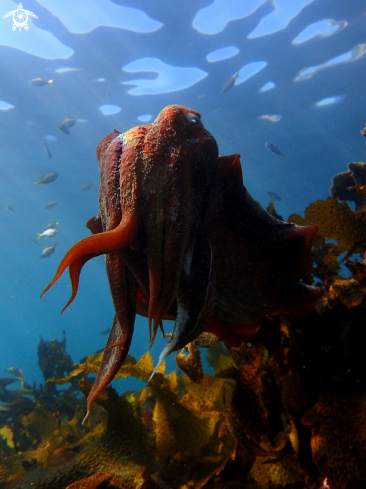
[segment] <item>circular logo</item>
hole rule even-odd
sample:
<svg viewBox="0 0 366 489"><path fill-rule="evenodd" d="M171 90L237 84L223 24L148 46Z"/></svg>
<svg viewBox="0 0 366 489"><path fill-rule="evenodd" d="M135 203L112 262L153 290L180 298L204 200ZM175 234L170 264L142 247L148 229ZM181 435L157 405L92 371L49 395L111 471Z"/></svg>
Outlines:
<svg viewBox="0 0 366 489"><path fill-rule="evenodd" d="M28 16L27 12L23 9L16 9L13 15L13 23L14 21L12 28L13 32L18 26L19 30L20 30L24 27L25 30L29 30L27 29L29 28L27 24L28 20Z"/></svg>

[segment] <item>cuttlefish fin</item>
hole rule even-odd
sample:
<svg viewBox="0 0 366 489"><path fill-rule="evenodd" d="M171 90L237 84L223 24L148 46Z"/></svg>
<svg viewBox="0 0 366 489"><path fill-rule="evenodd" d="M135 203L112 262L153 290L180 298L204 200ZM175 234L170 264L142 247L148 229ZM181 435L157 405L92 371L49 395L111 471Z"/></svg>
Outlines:
<svg viewBox="0 0 366 489"><path fill-rule="evenodd" d="M178 306L177 317L171 339L164 348L159 357L158 362L149 379L150 381L167 356L172 352L182 348L195 339L204 331L209 323L213 313L216 297L216 277L215 273L212 249L210 243L203 237L196 241L195 251L192 262L191 270L188 276L183 270L177 296L177 302Z"/></svg>
<svg viewBox="0 0 366 489"><path fill-rule="evenodd" d="M303 317L308 315L315 307L318 301L324 295L324 289L317 287L307 285L300 281L299 282L285 285L282 290L281 299L278 305L277 310L271 311L271 314L276 313L286 313L290 312L294 317Z"/></svg>
<svg viewBox="0 0 366 489"><path fill-rule="evenodd" d="M67 253L62 260L53 279L43 292L41 297L52 287L69 266L70 275L72 286L72 295L66 306L62 311L73 301L77 293L80 273L83 266L87 261L94 257L117 250L128 245L136 234L138 226L138 212L136 207L131 211L126 213L121 223L115 229L92 235L76 243Z"/></svg>

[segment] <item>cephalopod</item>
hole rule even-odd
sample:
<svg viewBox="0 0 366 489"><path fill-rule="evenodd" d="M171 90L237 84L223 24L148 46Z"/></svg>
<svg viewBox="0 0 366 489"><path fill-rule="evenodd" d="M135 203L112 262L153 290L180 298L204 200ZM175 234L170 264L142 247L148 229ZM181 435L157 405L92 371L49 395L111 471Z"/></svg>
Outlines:
<svg viewBox="0 0 366 489"><path fill-rule="evenodd" d="M312 241L317 231L316 224L305 227L283 222L269 215L250 195L244 186L239 155L220 157L214 137L203 127L200 114L183 106L171 105L163 109L152 124L136 127L123 134L115 130L101 141L97 148L100 175L99 214L88 221L87 226L94 234L75 244L63 258L53 279L43 294L54 284L69 266L73 294L64 309L74 300L77 292L80 272L84 264L94 257L105 253L107 274L115 310L115 315L100 369L88 399L88 414L93 401L112 380L125 360L131 342L136 313L148 316L151 343L164 318L176 320L172 336L160 355L157 368L169 353L181 349L205 331L212 332L229 343L236 344L257 330L264 316L284 312L294 315L302 315L311 311L322 294L322 289L305 285L300 280L307 270Z"/></svg>

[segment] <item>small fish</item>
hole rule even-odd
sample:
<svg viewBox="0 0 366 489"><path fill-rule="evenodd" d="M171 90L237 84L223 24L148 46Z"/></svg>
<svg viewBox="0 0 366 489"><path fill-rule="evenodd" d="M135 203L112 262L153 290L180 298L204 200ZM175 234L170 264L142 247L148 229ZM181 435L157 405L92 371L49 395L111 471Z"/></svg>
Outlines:
<svg viewBox="0 0 366 489"><path fill-rule="evenodd" d="M37 237L37 239L43 238L47 238L52 237L59 232L57 231L59 230L52 228L50 228L41 233L42 234L36 233Z"/></svg>
<svg viewBox="0 0 366 489"><path fill-rule="evenodd" d="M11 212L14 212L14 208L8 205L5 205L5 209Z"/></svg>
<svg viewBox="0 0 366 489"><path fill-rule="evenodd" d="M55 225L59 225L59 222L55 221L51 223L50 223L45 226L45 230L50 229L55 227Z"/></svg>
<svg viewBox="0 0 366 489"><path fill-rule="evenodd" d="M229 91L234 85L237 78L240 77L240 71L238 71L236 75L229 78L224 84L221 91L224 92Z"/></svg>
<svg viewBox="0 0 366 489"><path fill-rule="evenodd" d="M51 256L53 254L58 243L54 243L56 244L47 247L43 250L41 255L40 256L41 258L45 258Z"/></svg>
<svg viewBox="0 0 366 489"><path fill-rule="evenodd" d="M48 84L52 84L53 82L53 80L48 80L48 81L42 78L36 78L31 80L30 79L30 84L32 84L34 86L40 87Z"/></svg>
<svg viewBox="0 0 366 489"><path fill-rule="evenodd" d="M58 126L56 126L57 128L66 134L69 135L70 133L69 129L74 126L77 120L77 118L67 118Z"/></svg>
<svg viewBox="0 0 366 489"><path fill-rule="evenodd" d="M110 333L111 329L112 328L105 327L107 328L103 328L99 333L101 335L106 335Z"/></svg>
<svg viewBox="0 0 366 489"><path fill-rule="evenodd" d="M46 154L50 159L52 159L52 155L45 141L44 140L43 138L42 141L42 142L44 146Z"/></svg>
<svg viewBox="0 0 366 489"><path fill-rule="evenodd" d="M276 145L270 142L266 142L265 144L267 148L271 150L274 153L280 156L285 159L286 159L286 156L283 154L282 153Z"/></svg>
<svg viewBox="0 0 366 489"><path fill-rule="evenodd" d="M52 201L47 203L42 207L45 209L49 209L55 207L58 203L60 201Z"/></svg>
<svg viewBox="0 0 366 489"><path fill-rule="evenodd" d="M88 190L92 187L90 186L93 186L94 182L90 182L86 184L81 187L81 190L84 191Z"/></svg>
<svg viewBox="0 0 366 489"><path fill-rule="evenodd" d="M108 84L107 86L107 94L110 100L111 98L112 100L111 92Z"/></svg>
<svg viewBox="0 0 366 489"><path fill-rule="evenodd" d="M266 192L270 198L271 200L280 201L281 201L281 199L279 195L274 192L266 190Z"/></svg>
<svg viewBox="0 0 366 489"><path fill-rule="evenodd" d="M58 173L51 173L41 177L40 181L36 182L33 183L37 186L40 184L48 184L56 180L58 176Z"/></svg>

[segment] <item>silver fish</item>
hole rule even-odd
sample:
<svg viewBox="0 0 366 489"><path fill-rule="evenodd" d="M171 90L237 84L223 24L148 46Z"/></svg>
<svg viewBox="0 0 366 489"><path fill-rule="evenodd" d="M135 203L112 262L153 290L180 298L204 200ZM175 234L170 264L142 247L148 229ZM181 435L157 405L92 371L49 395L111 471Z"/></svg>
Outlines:
<svg viewBox="0 0 366 489"><path fill-rule="evenodd" d="M82 186L81 189L83 191L89 190L93 185L95 183L91 182L89 183L88 183Z"/></svg>
<svg viewBox="0 0 366 489"><path fill-rule="evenodd" d="M270 142L266 142L265 144L267 148L271 150L274 153L280 156L285 159L286 159L286 157L279 149L275 144Z"/></svg>
<svg viewBox="0 0 366 489"><path fill-rule="evenodd" d="M48 85L53 83L53 80L48 80L48 81L42 78L36 78L31 80L30 79L30 84L32 84L34 86L40 87L48 84Z"/></svg>
<svg viewBox="0 0 366 489"><path fill-rule="evenodd" d="M33 183L37 186L40 184L48 184L56 180L58 176L58 173L51 173L41 177L40 181L36 182Z"/></svg>
<svg viewBox="0 0 366 489"><path fill-rule="evenodd" d="M45 258L51 256L53 254L58 243L54 243L56 244L47 247L43 250L41 255L40 256L41 258Z"/></svg>
<svg viewBox="0 0 366 489"><path fill-rule="evenodd" d="M55 207L58 203L60 201L52 201L47 203L42 207L45 209L49 209Z"/></svg>
<svg viewBox="0 0 366 489"><path fill-rule="evenodd" d="M56 126L57 128L66 134L69 135L70 133L69 129L74 126L77 120L77 118L66 118L60 125Z"/></svg>
<svg viewBox="0 0 366 489"><path fill-rule="evenodd" d="M43 138L42 141L42 142L44 146L45 150L47 156L52 159L52 155L45 141L44 140Z"/></svg>
<svg viewBox="0 0 366 489"><path fill-rule="evenodd" d="M41 234L37 233L37 239L43 238L47 238L52 237L59 232L58 231L58 230L53 228L49 228L42 233Z"/></svg>
<svg viewBox="0 0 366 489"><path fill-rule="evenodd" d="M51 223L50 223L45 226L45 230L50 229L55 227L55 225L59 225L59 222L55 221Z"/></svg>
<svg viewBox="0 0 366 489"><path fill-rule="evenodd" d="M270 191L265 190L267 191L266 192L270 198L271 199L277 201L281 201L281 199L279 195L274 192Z"/></svg>
<svg viewBox="0 0 366 489"><path fill-rule="evenodd" d="M224 92L229 91L234 85L237 78L240 77L240 71L238 71L236 75L229 78L224 84L221 91Z"/></svg>

